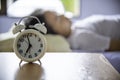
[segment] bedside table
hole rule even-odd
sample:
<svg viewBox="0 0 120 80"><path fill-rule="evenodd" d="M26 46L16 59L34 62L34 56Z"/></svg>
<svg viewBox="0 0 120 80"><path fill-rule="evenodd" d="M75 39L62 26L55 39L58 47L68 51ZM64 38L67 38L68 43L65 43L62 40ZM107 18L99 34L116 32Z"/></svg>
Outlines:
<svg viewBox="0 0 120 80"><path fill-rule="evenodd" d="M86 53L82 54L76 53L65 53L67 52L59 53L46 53L41 60L42 64L40 66L39 62L31 63L22 62L21 66L19 66L20 58L19 60L15 54L16 53L12 53L8 52L9 53L0 53L0 80L120 80L120 75L113 67L103 55L99 53Z"/></svg>

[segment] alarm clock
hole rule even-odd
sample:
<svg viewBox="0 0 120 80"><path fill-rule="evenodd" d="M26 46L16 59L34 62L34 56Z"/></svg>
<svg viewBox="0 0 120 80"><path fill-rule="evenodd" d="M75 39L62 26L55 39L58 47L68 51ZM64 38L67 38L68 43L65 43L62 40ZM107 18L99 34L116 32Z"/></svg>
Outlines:
<svg viewBox="0 0 120 80"><path fill-rule="evenodd" d="M13 34L17 34L17 36L15 38L13 45L13 49L18 58L20 58L22 63L22 61L29 62L33 62L37 60L40 61L40 60L44 55L46 51L47 46L46 37L45 39L44 34L48 33L47 32L47 30L45 26L44 27L44 23L41 23L37 17L33 16L28 16L21 18L19 22L17 23L19 24L15 23L14 26L15 26L13 30ZM26 18L33 18L38 21L38 23L34 25L32 25L28 27L24 25L21 24L22 20Z"/></svg>

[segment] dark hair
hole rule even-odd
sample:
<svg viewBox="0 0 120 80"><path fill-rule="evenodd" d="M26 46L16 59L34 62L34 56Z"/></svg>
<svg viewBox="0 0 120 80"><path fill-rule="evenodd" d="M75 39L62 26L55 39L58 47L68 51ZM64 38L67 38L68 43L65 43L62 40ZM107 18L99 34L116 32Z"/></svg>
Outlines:
<svg viewBox="0 0 120 80"><path fill-rule="evenodd" d="M52 26L48 24L45 18L44 11L42 10L36 10L29 16L34 16L38 18L39 19L41 23L45 23L45 27L47 28L47 34L57 34L52 28ZM33 18L29 18L29 19L24 20L24 23L27 28L31 25L33 25L39 22Z"/></svg>

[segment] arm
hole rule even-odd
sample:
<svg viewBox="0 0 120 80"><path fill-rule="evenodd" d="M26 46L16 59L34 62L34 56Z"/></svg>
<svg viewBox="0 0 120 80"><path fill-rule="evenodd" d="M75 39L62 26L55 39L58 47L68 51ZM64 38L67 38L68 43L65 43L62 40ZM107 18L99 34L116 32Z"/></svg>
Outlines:
<svg viewBox="0 0 120 80"><path fill-rule="evenodd" d="M98 50L102 51L100 50L109 51L120 51L120 39L118 40L119 39L115 40L117 39L111 39L108 37L103 36L95 33L93 32L88 31L86 32L81 34L80 37L83 38L78 40L80 41L79 42L81 42L82 45L84 45L83 48L84 46L86 50L88 48L89 49L96 50L100 51ZM82 43L81 41L79 40L82 40Z"/></svg>
<svg viewBox="0 0 120 80"><path fill-rule="evenodd" d="M96 51L104 51L109 48L110 42L110 38L108 37L103 36L95 33L88 30L77 30L73 32L71 36L70 36L68 40L70 44L73 49L87 50Z"/></svg>

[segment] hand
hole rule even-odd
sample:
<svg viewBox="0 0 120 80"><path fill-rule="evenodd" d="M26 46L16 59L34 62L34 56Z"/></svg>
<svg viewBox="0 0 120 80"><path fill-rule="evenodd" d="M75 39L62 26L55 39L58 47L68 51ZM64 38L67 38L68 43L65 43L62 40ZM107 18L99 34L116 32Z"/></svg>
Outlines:
<svg viewBox="0 0 120 80"><path fill-rule="evenodd" d="M31 48L32 46L30 42L29 37L27 35L28 43L28 47L26 51L27 54L28 52Z"/></svg>
<svg viewBox="0 0 120 80"><path fill-rule="evenodd" d="M30 49L31 49L32 45L29 45L26 51L27 54Z"/></svg>

